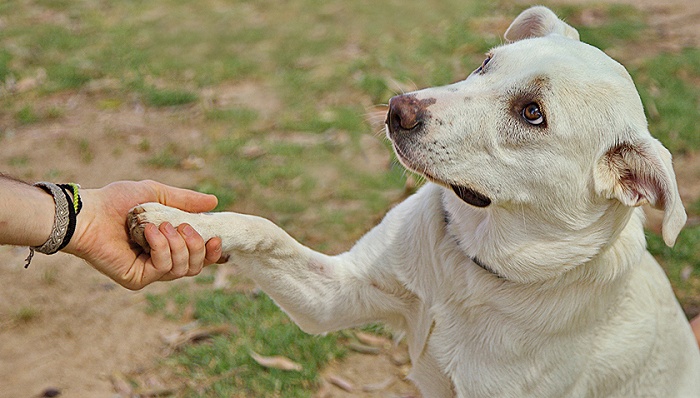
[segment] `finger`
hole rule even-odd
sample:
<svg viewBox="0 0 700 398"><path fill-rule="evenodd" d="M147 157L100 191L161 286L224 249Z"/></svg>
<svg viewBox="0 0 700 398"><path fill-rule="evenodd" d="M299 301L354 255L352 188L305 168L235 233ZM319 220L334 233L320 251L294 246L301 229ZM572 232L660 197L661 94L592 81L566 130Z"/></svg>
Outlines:
<svg viewBox="0 0 700 398"><path fill-rule="evenodd" d="M228 256L222 256L222 242L220 238L216 237L206 242L205 249L206 247L206 254L204 262L204 266L210 265L216 263L220 263L224 262L228 260ZM175 276L171 273L167 273L158 279L160 281L170 281L180 278Z"/></svg>
<svg viewBox="0 0 700 398"><path fill-rule="evenodd" d="M189 224L181 224L177 229L184 240L189 254L189 264L187 276L193 276L199 274L204 266L205 256L205 243L201 235L194 230Z"/></svg>
<svg viewBox="0 0 700 398"><path fill-rule="evenodd" d="M144 234L151 249L150 254L151 261L154 269L154 274L165 274L171 271L173 265L172 260L169 243L165 235L153 224L147 224L144 231ZM152 275L146 275L147 269L145 269L143 279L150 279ZM154 280L158 279L157 275L153 275Z"/></svg>
<svg viewBox="0 0 700 398"><path fill-rule="evenodd" d="M167 240L169 245L172 264L172 267L169 273L177 278L177 277L181 277L187 274L189 267L189 253L185 241L175 228L168 221L160 225L159 229L163 234Z"/></svg>
<svg viewBox="0 0 700 398"><path fill-rule="evenodd" d="M205 264L211 264L219 262L222 256L222 241L220 237L215 237L207 241L205 246L206 250L205 260Z"/></svg>
<svg viewBox="0 0 700 398"><path fill-rule="evenodd" d="M144 183L149 184L155 191L159 202L166 205L191 212L202 212L209 211L215 208L218 202L217 196L201 193L195 191L173 187L153 181L145 181Z"/></svg>

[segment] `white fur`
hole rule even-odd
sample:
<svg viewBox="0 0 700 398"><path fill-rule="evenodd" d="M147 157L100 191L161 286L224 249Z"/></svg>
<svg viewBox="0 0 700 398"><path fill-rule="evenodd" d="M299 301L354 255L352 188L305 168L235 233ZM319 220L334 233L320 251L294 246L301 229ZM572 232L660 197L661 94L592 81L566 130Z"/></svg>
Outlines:
<svg viewBox="0 0 700 398"><path fill-rule="evenodd" d="M433 181L390 211L382 222L342 255L328 256L304 247L266 219L233 213L189 214L156 204L145 204L133 215L132 228L151 222L189 223L206 238L220 236L231 262L240 265L307 333L319 333L380 321L405 330L413 368L410 376L426 397L700 397L700 354L688 324L664 274L645 247L641 204L649 203L665 211L663 237L672 246L685 220L668 151L649 135L640 99L626 70L601 51L578 41L578 33L543 7L533 7L516 19L506 35L510 43L494 49L484 70L450 86L422 90L408 95L431 102L419 132L400 137L388 132L403 164ZM489 207L473 207L446 188L453 185L467 186L491 199ZM518 112L526 101L537 102L545 114L546 127L530 126ZM473 257L493 271L479 267Z"/></svg>

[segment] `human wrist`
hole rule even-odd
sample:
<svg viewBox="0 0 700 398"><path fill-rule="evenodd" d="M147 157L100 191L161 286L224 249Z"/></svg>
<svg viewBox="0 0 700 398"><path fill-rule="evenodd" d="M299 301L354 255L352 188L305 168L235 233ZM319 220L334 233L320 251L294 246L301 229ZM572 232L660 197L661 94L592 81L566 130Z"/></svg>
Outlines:
<svg viewBox="0 0 700 398"><path fill-rule="evenodd" d="M65 248L71 240L76 229L77 217L82 208L82 204L79 192L79 186L76 184L56 184L48 182L38 182L33 185L39 188L51 195L55 206L53 214L54 218L51 231L47 239L43 244L29 247L30 252L26 260L25 268L29 266L36 251L44 254L51 255Z"/></svg>
<svg viewBox="0 0 700 398"><path fill-rule="evenodd" d="M51 194L38 187L31 185L31 191L27 191L28 197L28 201L31 205L34 215L29 218L35 221L29 225L27 231L26 242L21 244L32 247L39 246L45 243L49 237L52 231L56 208Z"/></svg>
<svg viewBox="0 0 700 398"><path fill-rule="evenodd" d="M65 247L61 249L61 251L83 258L85 254L86 248L85 240L89 235L88 231L93 222L95 214L95 202L97 199L95 196L95 190L91 189L81 189L80 194L81 200L83 205L79 217L76 218L75 230L72 237Z"/></svg>

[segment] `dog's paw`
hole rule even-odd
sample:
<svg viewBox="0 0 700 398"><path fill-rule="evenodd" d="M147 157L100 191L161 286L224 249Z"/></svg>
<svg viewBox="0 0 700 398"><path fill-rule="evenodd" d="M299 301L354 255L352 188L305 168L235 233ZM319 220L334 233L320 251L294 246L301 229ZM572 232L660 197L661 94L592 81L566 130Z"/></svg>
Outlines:
<svg viewBox="0 0 700 398"><path fill-rule="evenodd" d="M131 209L127 216L127 226L131 239L137 244L143 248L146 253L150 253L150 247L144 235L146 225L152 223L158 226L167 221L176 226L182 223L178 221L181 211L173 208L168 207L158 203L146 203L135 207Z"/></svg>

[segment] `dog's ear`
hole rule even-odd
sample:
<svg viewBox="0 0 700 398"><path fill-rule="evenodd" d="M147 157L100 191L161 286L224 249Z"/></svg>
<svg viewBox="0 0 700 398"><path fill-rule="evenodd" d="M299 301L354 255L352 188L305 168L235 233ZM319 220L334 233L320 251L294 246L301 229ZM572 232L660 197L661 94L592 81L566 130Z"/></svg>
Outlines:
<svg viewBox="0 0 700 398"><path fill-rule="evenodd" d="M522 12L512 23L505 33L504 37L508 42L512 42L529 38L540 37L546 36L552 34L559 34L575 40L579 40L579 35L576 29L575 29L561 20L548 8L541 6L534 6Z"/></svg>
<svg viewBox="0 0 700 398"><path fill-rule="evenodd" d="M664 211L662 226L662 235L665 243L669 246L673 246L680 231L685 224L687 217L678 190L674 171L672 167L671 154L658 140L651 138L642 142L624 143L616 145L608 150L599 160L595 173L595 186L598 193L609 199L616 199L628 206L638 206L648 203L654 207Z"/></svg>

